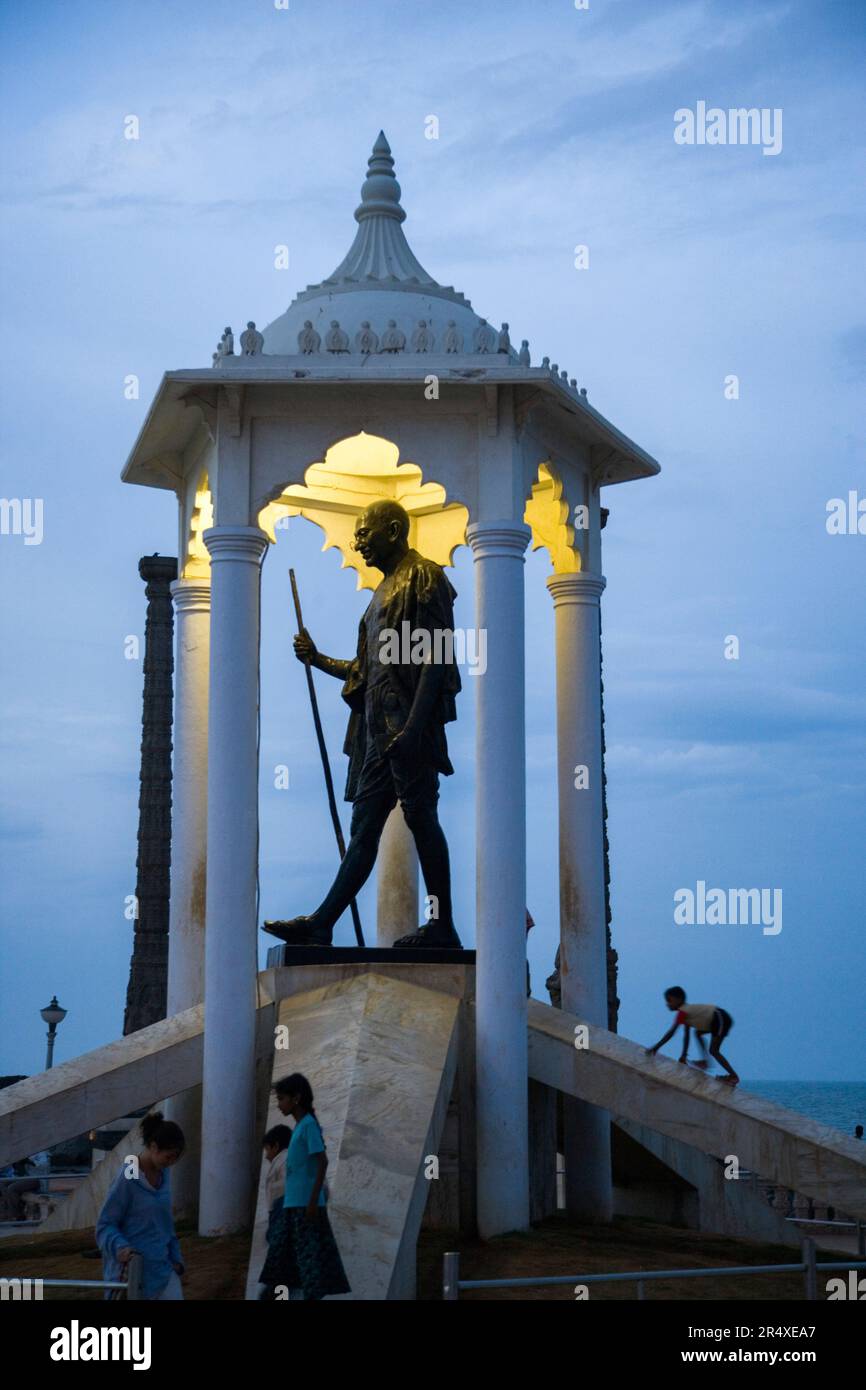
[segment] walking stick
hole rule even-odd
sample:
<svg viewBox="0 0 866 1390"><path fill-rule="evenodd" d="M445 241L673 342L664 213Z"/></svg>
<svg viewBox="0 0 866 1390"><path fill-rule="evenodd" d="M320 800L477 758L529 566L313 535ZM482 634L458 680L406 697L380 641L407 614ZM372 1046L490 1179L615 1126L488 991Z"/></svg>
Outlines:
<svg viewBox="0 0 866 1390"><path fill-rule="evenodd" d="M312 674L310 660L306 659L304 663L314 723L324 774L330 811L341 861L345 856L346 849L335 797L330 765L322 728ZM304 627L299 596L294 571L291 567L289 573L298 630L299 634ZM356 900L352 899L350 906L354 929L358 946L363 948L365 943Z"/></svg>

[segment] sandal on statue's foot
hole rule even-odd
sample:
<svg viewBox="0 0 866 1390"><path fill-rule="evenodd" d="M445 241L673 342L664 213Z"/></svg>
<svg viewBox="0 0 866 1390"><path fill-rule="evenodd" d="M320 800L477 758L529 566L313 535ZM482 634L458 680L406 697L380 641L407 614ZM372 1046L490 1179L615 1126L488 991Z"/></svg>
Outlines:
<svg viewBox="0 0 866 1390"><path fill-rule="evenodd" d="M317 927L313 918L301 916L287 921L268 921L263 924L263 930L289 945L296 946L332 946L332 930L321 927Z"/></svg>
<svg viewBox="0 0 866 1390"><path fill-rule="evenodd" d="M459 936L453 928L441 928L428 925L420 927L417 932L398 939L391 944L395 948L454 949L463 949Z"/></svg>

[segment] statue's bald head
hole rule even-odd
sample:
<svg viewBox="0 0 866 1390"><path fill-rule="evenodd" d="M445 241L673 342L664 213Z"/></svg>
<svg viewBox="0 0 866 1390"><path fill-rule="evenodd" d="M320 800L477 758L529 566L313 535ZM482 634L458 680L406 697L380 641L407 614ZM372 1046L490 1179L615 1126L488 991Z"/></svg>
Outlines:
<svg viewBox="0 0 866 1390"><path fill-rule="evenodd" d="M385 526L390 532L396 526L395 539L407 541L410 528L410 518L405 509L396 501L392 499L383 499L374 503L364 511L360 520L368 526Z"/></svg>
<svg viewBox="0 0 866 1390"><path fill-rule="evenodd" d="M408 551L408 539L410 523L409 515L399 503L390 499L384 499L371 504L356 520L353 546L363 556L365 563L388 574Z"/></svg>

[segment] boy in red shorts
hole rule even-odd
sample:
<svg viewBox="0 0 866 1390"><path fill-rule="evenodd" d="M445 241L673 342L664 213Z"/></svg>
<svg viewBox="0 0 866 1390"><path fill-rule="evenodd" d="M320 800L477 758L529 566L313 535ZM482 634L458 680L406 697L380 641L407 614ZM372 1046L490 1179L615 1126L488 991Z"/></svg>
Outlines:
<svg viewBox="0 0 866 1390"><path fill-rule="evenodd" d="M733 1019L726 1010L716 1005L698 1004L687 1004L685 991L677 986L666 989L664 997L669 1009L677 1015L671 1028L654 1046L646 1049L647 1055L653 1055L673 1037L680 1024L685 1028L680 1062L686 1063L691 1033L693 1030L705 1057L694 1064L703 1069L708 1067L707 1052L702 1035L710 1034L709 1056L721 1066L727 1074L718 1080L733 1086L738 1083L739 1077L720 1051L721 1043L733 1027Z"/></svg>

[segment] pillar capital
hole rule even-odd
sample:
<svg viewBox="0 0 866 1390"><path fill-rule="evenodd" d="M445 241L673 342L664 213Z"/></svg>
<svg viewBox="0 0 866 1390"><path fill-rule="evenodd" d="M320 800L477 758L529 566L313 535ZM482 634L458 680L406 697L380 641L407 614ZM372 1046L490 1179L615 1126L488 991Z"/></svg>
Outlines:
<svg viewBox="0 0 866 1390"><path fill-rule="evenodd" d="M269 542L266 533L256 526L232 526L213 526L203 532L203 539L210 555L212 564L228 562L260 565Z"/></svg>
<svg viewBox="0 0 866 1390"><path fill-rule="evenodd" d="M197 612L206 612L210 610L211 602L211 585L209 577L199 577L192 578L181 578L174 581L170 587L176 613Z"/></svg>
<svg viewBox="0 0 866 1390"><path fill-rule="evenodd" d="M492 558L518 558L522 560L531 536L530 528L523 523L507 520L474 522L466 528L466 540L472 550L474 560Z"/></svg>
<svg viewBox="0 0 866 1390"><path fill-rule="evenodd" d="M167 584L176 579L178 570L178 562L176 557L155 555L141 557L138 568L140 576L146 583L160 583Z"/></svg>
<svg viewBox="0 0 866 1390"><path fill-rule="evenodd" d="M573 604L599 606L600 597L606 586L606 580L602 575L586 572L576 572L564 574L553 574L547 578L546 583L556 608L560 606Z"/></svg>

